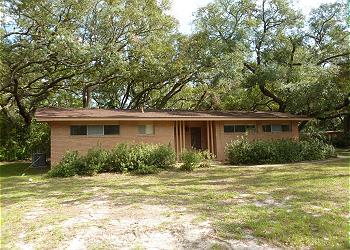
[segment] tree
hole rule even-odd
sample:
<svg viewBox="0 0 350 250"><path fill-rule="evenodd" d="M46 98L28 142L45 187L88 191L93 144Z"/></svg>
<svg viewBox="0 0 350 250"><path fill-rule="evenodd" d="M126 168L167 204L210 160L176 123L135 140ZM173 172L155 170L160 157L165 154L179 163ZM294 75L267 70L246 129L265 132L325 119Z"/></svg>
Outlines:
<svg viewBox="0 0 350 250"><path fill-rule="evenodd" d="M208 48L211 55L216 58L216 63L212 68L220 68L213 74L219 77L218 82L224 83L225 94L220 97L226 107L235 108L268 109L299 114L304 114L320 118L328 116L334 116L343 112L348 113L349 101L349 57L350 49L347 41L349 36L345 23L346 9L344 4L340 3L322 5L317 9L313 11L307 20L285 0L266 0L259 2L244 0L237 1L223 0L218 0L199 10L196 20L197 33L206 36ZM230 70L237 74L224 74L221 72L230 72Z"/></svg>
<svg viewBox="0 0 350 250"><path fill-rule="evenodd" d="M78 97L83 107L87 107L90 102L92 93L97 90L107 89L114 85L121 89L126 85L125 79L130 82L134 76L140 77L153 64L158 67L155 55L165 44L174 34L176 25L173 18L165 14L167 6L166 2L137 0L133 1L102 1L84 0L83 2L69 1L17 1L9 0L4 3L7 19L2 28L1 52L3 56L1 62L4 68L1 72L1 83L0 88L2 109L17 113L22 117L27 127L29 127L35 110L43 104L60 103L68 99L62 98L63 94L74 103ZM101 93L95 93L95 97L101 96ZM159 64L165 63L161 60Z"/></svg>

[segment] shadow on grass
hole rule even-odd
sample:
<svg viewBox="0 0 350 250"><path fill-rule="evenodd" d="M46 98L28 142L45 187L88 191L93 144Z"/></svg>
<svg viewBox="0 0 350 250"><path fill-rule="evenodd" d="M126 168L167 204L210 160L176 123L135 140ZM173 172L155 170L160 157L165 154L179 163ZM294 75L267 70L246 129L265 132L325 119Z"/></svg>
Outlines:
<svg viewBox="0 0 350 250"><path fill-rule="evenodd" d="M83 202L103 194L108 195L108 199L114 207L141 204L176 206L184 207L190 212L199 213L215 221L221 231L235 237L243 230L252 230L254 236L266 239L272 239L293 245L298 239L311 246L315 246L320 243L307 241L312 240L315 226L319 232L316 238L321 244L328 245L323 236L328 234L323 231L322 225L327 225L328 233L333 233L344 243L342 236L346 223L341 221L342 217L338 214L319 218L306 213L300 207L315 204L337 204L332 210L341 209L341 214L346 206L348 194L347 183L349 176L347 160L339 160L325 164L318 163L286 165L281 167L267 167L263 168L218 166L211 168L198 169L191 173L175 171L165 171L156 175L138 176L127 174L102 174L92 177L55 178L51 179L43 178L44 169L27 169L30 164L9 164L0 166L2 181L3 208L13 204L25 202L30 199L35 201L49 200L59 205L67 204L72 205ZM287 203L301 211L286 212L287 208L279 208L272 206L259 208L253 204L259 198L258 191L267 191L268 195L282 202L286 196L294 195L296 197ZM250 194L251 197L235 199L241 194ZM35 177L33 181L27 181L31 175ZM244 218L238 224L237 217ZM338 183L339 187L333 187L334 183Z"/></svg>
<svg viewBox="0 0 350 250"><path fill-rule="evenodd" d="M46 173L49 169L48 167L46 168L33 168L30 163L9 163L5 164L1 164L0 167L0 178L3 177L19 176L26 175L30 176L35 175L41 175Z"/></svg>

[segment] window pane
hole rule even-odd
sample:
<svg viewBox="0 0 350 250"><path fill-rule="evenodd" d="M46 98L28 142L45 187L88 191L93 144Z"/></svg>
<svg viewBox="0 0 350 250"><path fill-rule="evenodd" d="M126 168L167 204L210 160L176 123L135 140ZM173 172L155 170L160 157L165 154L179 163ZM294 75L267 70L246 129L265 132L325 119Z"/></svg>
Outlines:
<svg viewBox="0 0 350 250"><path fill-rule="evenodd" d="M234 125L224 125L224 132L227 133L233 133L234 131Z"/></svg>
<svg viewBox="0 0 350 250"><path fill-rule="evenodd" d="M113 135L120 134L120 126L118 125L104 125L104 135Z"/></svg>
<svg viewBox="0 0 350 250"><path fill-rule="evenodd" d="M138 133L141 134L145 134L145 129L146 131L145 126L146 125L139 125L138 128Z"/></svg>
<svg viewBox="0 0 350 250"><path fill-rule="evenodd" d="M278 125L274 124L275 125L271 125L271 128L272 132L282 132L282 125Z"/></svg>
<svg viewBox="0 0 350 250"><path fill-rule="evenodd" d="M71 126L70 129L70 134L73 135L87 135L87 126L85 125L73 125L75 126Z"/></svg>
<svg viewBox="0 0 350 250"><path fill-rule="evenodd" d="M88 135L103 135L103 125L89 125L88 128Z"/></svg>
<svg viewBox="0 0 350 250"><path fill-rule="evenodd" d="M290 131L290 126L288 125L282 125L282 130L283 132L287 132Z"/></svg>
<svg viewBox="0 0 350 250"><path fill-rule="evenodd" d="M263 125L262 128L263 126L263 131L266 132L271 132L271 125Z"/></svg>
<svg viewBox="0 0 350 250"><path fill-rule="evenodd" d="M146 134L154 134L154 126L152 125L146 125Z"/></svg>
<svg viewBox="0 0 350 250"><path fill-rule="evenodd" d="M235 132L246 132L246 126L244 125L235 125Z"/></svg>
<svg viewBox="0 0 350 250"><path fill-rule="evenodd" d="M143 134L150 135L154 134L154 126L150 124L146 124L148 125L140 125L138 126L138 130L139 134Z"/></svg>

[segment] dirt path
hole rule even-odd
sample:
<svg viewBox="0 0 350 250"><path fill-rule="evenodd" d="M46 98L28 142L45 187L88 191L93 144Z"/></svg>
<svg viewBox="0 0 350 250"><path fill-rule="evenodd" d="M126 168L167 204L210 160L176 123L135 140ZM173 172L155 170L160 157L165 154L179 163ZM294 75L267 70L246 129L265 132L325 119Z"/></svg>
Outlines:
<svg viewBox="0 0 350 250"><path fill-rule="evenodd" d="M85 249L214 249L272 249L266 245L260 245L252 236L243 241L232 240L226 241L216 236L215 231L212 226L210 221L204 221L198 222L197 215L189 212L184 208L173 209L165 205L138 204L126 205L114 204L108 195L97 195L92 198L84 202L66 202L64 210L73 215L60 223L60 230L64 237L60 240L58 249L80 250ZM20 249L38 249L39 244L38 239L32 239L28 240L28 232L22 232L16 245ZM38 207L35 207L32 211L25 214L24 220L34 219L38 216L54 212L38 203ZM54 227L46 225L40 230L46 234L53 234Z"/></svg>

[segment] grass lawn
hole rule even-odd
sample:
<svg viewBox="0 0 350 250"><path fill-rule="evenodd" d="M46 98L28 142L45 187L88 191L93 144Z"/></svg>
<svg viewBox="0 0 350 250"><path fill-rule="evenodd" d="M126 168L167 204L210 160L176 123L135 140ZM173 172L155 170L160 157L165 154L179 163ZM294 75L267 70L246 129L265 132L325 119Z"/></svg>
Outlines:
<svg viewBox="0 0 350 250"><path fill-rule="evenodd" d="M166 171L156 175L138 176L126 174L102 174L92 177L75 177L63 179L45 179L44 170L28 169L27 163L0 163L1 199L1 249L19 249L24 248L47 249L84 246L90 249L107 249L123 247L141 249L146 248L159 241L167 242L164 248L201 248L205 237L213 239L205 247L217 249L252 245L281 248L314 248L323 249L336 248L340 249L349 248L348 238L349 202L349 162L350 152L339 152L344 157L320 162L255 167L251 166L237 167L219 165L208 168L197 169L191 173L176 171ZM182 240L176 243L172 238ZM157 241L151 241L153 235Z"/></svg>

